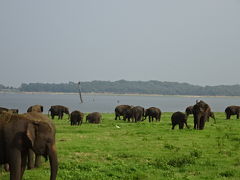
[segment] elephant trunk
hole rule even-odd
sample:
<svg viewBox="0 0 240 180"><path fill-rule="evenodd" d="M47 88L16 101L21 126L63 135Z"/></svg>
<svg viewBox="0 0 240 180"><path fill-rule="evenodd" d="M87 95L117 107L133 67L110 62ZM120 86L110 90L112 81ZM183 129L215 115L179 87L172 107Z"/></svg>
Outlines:
<svg viewBox="0 0 240 180"><path fill-rule="evenodd" d="M49 158L50 162L51 172L50 180L56 180L57 173L58 169L58 163L57 154L56 150L55 145L53 145L49 147Z"/></svg>

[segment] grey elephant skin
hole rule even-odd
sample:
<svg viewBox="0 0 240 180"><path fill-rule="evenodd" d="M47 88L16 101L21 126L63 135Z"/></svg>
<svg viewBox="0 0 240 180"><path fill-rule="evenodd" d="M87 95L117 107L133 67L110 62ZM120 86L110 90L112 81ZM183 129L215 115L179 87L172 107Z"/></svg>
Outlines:
<svg viewBox="0 0 240 180"><path fill-rule="evenodd" d="M149 118L149 122L153 122L153 121L155 117L156 121L160 121L161 117L161 110L159 108L153 107L151 107L147 109L146 108L145 115L144 115L146 119L148 117Z"/></svg>
<svg viewBox="0 0 240 180"><path fill-rule="evenodd" d="M70 117L71 126L72 125L81 125L83 121L84 115L82 112L76 110L76 111L71 112Z"/></svg>
<svg viewBox="0 0 240 180"><path fill-rule="evenodd" d="M232 115L236 115L237 117L237 119L239 119L240 111L240 106L231 105L233 106L229 106L225 109L226 119L230 119Z"/></svg>
<svg viewBox="0 0 240 180"><path fill-rule="evenodd" d="M86 121L90 123L99 124L101 121L102 116L101 115L99 112L95 112L88 114L86 117Z"/></svg>
<svg viewBox="0 0 240 180"><path fill-rule="evenodd" d="M55 106L51 106L48 112L48 116L50 111L52 119L54 119L54 116L58 116L58 119L62 119L64 114L64 113L68 115L70 119L69 109L67 107L60 105L53 105Z"/></svg>
<svg viewBox="0 0 240 180"><path fill-rule="evenodd" d="M31 112L32 113L20 114L4 113L0 115L0 163L4 164L8 163L10 170L10 180L21 180L27 163L27 158L28 152L31 148L36 155L41 155L50 160L51 173L50 180L55 180L57 175L58 165L57 155L55 143L55 128L49 118L41 113Z"/></svg>
<svg viewBox="0 0 240 180"><path fill-rule="evenodd" d="M187 118L186 114L178 111L178 112L173 113L171 117L172 125L172 130L174 129L176 125L179 125L179 129L183 129L184 125L185 124L188 129L189 127L187 124Z"/></svg>

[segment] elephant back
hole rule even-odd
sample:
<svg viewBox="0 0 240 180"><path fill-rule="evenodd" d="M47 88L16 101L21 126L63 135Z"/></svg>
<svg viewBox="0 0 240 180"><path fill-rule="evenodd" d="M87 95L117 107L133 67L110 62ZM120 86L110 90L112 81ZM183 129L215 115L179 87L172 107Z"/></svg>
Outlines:
<svg viewBox="0 0 240 180"><path fill-rule="evenodd" d="M41 105L32 105L34 106L30 106L27 110L27 112L43 112L43 106Z"/></svg>
<svg viewBox="0 0 240 180"><path fill-rule="evenodd" d="M88 114L86 118L86 122L87 121L90 123L100 123L101 119L101 114L98 112L95 112Z"/></svg>

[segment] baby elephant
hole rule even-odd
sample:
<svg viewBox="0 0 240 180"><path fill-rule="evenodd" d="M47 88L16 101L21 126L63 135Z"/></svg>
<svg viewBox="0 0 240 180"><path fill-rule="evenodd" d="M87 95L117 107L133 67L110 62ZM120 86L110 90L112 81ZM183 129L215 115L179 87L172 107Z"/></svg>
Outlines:
<svg viewBox="0 0 240 180"><path fill-rule="evenodd" d="M172 124L172 129L174 129L174 128L177 124L179 125L179 129L183 129L185 123L186 125L186 127L189 128L189 126L187 124L187 118L185 114L181 112L178 111L178 112L173 113L171 118Z"/></svg>
<svg viewBox="0 0 240 180"><path fill-rule="evenodd" d="M102 117L100 113L98 112L94 112L89 114L86 116L86 121L90 122L88 123L92 123L99 124L100 122Z"/></svg>
<svg viewBox="0 0 240 180"><path fill-rule="evenodd" d="M70 115L70 119L71 125L81 125L83 121L84 114L82 112L75 110L77 111L73 111Z"/></svg>

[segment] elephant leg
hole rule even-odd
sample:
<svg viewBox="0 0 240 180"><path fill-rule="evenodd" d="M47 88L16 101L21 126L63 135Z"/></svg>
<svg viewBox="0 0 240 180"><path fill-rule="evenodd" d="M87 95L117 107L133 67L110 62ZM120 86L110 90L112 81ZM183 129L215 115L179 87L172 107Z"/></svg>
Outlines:
<svg viewBox="0 0 240 180"><path fill-rule="evenodd" d="M239 113L237 113L237 119L239 119Z"/></svg>
<svg viewBox="0 0 240 180"><path fill-rule="evenodd" d="M177 124L172 124L172 130L174 130L174 129L176 125Z"/></svg>
<svg viewBox="0 0 240 180"><path fill-rule="evenodd" d="M197 124L195 120L194 121L194 129L198 128L197 127Z"/></svg>
<svg viewBox="0 0 240 180"><path fill-rule="evenodd" d="M230 119L231 118L231 114L230 113L227 115L227 119Z"/></svg>
<svg viewBox="0 0 240 180"><path fill-rule="evenodd" d="M187 125L187 121L184 122L187 128L189 129L189 126Z"/></svg>
<svg viewBox="0 0 240 180"><path fill-rule="evenodd" d="M28 152L27 151L20 153L22 154L21 157L21 180L22 178L27 164L27 156Z"/></svg>
<svg viewBox="0 0 240 180"><path fill-rule="evenodd" d="M35 155L35 165L33 165L37 168L39 168L41 164L41 156L39 155Z"/></svg>
<svg viewBox="0 0 240 180"><path fill-rule="evenodd" d="M28 151L28 156L27 157L28 161L27 166L28 169L33 169L34 167L34 153L30 148Z"/></svg>
<svg viewBox="0 0 240 180"><path fill-rule="evenodd" d="M9 150L10 157L9 158L10 175L10 180L20 180L21 178L21 152L19 150L15 149L10 149L12 150Z"/></svg>

